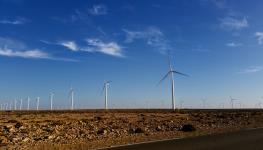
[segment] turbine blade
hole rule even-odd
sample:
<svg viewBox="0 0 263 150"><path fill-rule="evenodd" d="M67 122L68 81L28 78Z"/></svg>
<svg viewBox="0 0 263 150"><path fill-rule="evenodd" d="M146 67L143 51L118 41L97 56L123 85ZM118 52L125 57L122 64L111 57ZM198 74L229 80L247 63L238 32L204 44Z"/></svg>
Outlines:
<svg viewBox="0 0 263 150"><path fill-rule="evenodd" d="M161 84L163 81L164 80L166 79L171 72L170 71L158 82L157 86Z"/></svg>
<svg viewBox="0 0 263 150"><path fill-rule="evenodd" d="M102 95L105 89L105 83L104 83L101 93Z"/></svg>
<svg viewBox="0 0 263 150"><path fill-rule="evenodd" d="M176 71L171 71L174 73L179 74L183 76L189 77L189 75Z"/></svg>

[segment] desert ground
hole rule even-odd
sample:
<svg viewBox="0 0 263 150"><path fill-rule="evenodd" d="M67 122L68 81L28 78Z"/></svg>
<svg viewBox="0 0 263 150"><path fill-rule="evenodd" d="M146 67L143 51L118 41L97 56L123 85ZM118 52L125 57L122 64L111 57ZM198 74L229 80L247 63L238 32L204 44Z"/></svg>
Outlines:
<svg viewBox="0 0 263 150"><path fill-rule="evenodd" d="M228 109L208 110L186 110L188 109L174 111L168 110L161 110L154 109L150 110L102 110L48 111L4 111L0 112L0 143L1 149L38 149L42 150L47 149L95 149L128 144L150 141L177 138L189 137L212 134L229 132L246 129L263 127L263 110L259 109L246 109L234 110Z"/></svg>

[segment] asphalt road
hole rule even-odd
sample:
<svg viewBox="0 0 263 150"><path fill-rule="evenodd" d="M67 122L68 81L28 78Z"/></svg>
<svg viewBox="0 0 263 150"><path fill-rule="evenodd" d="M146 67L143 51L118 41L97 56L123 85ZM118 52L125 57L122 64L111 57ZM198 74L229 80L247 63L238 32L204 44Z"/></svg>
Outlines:
<svg viewBox="0 0 263 150"><path fill-rule="evenodd" d="M191 138L178 139L161 141L145 143L116 147L105 149L108 150L263 150L263 128L259 129L254 129L235 132L223 134L215 135L210 135Z"/></svg>

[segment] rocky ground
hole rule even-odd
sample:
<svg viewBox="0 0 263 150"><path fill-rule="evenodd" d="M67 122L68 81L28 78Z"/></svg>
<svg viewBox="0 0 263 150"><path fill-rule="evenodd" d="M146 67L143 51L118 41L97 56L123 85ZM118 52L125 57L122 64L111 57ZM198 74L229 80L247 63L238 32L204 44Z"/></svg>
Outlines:
<svg viewBox="0 0 263 150"><path fill-rule="evenodd" d="M0 112L0 145L1 149L91 149L124 144L155 140L182 137L196 136L208 134L212 134L226 132L248 128L263 127L263 111L259 110L183 110L174 112L166 110L133 110L127 111L123 110L103 111L92 111L46 111Z"/></svg>

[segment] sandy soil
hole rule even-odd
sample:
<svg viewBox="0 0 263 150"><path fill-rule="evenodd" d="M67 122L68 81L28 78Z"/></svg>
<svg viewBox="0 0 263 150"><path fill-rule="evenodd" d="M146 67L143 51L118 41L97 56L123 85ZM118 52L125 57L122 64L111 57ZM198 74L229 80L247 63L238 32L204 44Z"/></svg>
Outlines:
<svg viewBox="0 0 263 150"><path fill-rule="evenodd" d="M179 111L159 110L112 110L108 111L96 110L81 110L79 111L26 111L0 112L0 143L1 149L83 149L92 149L112 146L117 145L128 144L156 140L184 137L196 136L220 133L250 128L263 127L263 110L183 110Z"/></svg>

